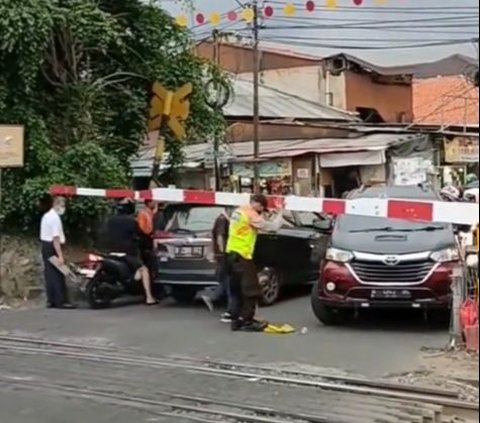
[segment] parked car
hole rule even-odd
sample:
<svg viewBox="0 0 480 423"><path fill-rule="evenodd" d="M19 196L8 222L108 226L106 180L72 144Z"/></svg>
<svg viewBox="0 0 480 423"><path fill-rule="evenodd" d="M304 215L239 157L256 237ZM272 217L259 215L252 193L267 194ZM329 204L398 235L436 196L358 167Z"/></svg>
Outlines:
<svg viewBox="0 0 480 423"><path fill-rule="evenodd" d="M312 306L314 314L322 323L329 325L343 323L353 310L364 308L448 308L451 302L450 285L452 268L460 258L452 225L440 223L425 223L365 216L345 215L338 218L335 224L325 258L322 262L319 281L314 287L312 293ZM432 200L438 200L436 193L429 188L413 187L375 187L355 191L348 195L348 199L365 198L394 198Z"/></svg>
<svg viewBox="0 0 480 423"><path fill-rule="evenodd" d="M220 206L204 206L196 204L171 204L164 211L162 226L156 231L155 241L158 267L158 275L154 283L161 286L179 302L190 302L194 300L198 292L208 286L217 285L212 249L211 231L215 220L227 208ZM325 253L328 241L331 224L327 217L311 213L283 212L284 225L278 232L271 234L259 234L254 258L259 270L259 277L263 287L263 305L271 305L277 301L284 286L316 283L320 259Z"/></svg>

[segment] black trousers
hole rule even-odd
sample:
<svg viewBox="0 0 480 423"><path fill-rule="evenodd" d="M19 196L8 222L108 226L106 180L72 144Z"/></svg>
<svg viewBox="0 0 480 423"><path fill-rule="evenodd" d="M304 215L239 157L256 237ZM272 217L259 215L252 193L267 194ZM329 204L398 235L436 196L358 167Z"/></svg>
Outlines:
<svg viewBox="0 0 480 423"><path fill-rule="evenodd" d="M154 248L153 241L150 237L143 236L140 240L139 246L140 254L140 258L143 264L149 271L152 281L154 280L157 274L157 268L156 257L154 252Z"/></svg>
<svg viewBox="0 0 480 423"><path fill-rule="evenodd" d="M255 263L251 260L247 260L235 253L230 253L227 258L227 264L230 277L231 313L234 320L242 319L246 322L252 322L254 319L257 305L262 295L262 290L258 278L257 269Z"/></svg>
<svg viewBox="0 0 480 423"><path fill-rule="evenodd" d="M66 291L65 276L49 261L51 257L57 256L53 244L49 242L42 242L41 247L42 256L44 267L44 274L46 294L48 304L53 307L62 307L66 301Z"/></svg>

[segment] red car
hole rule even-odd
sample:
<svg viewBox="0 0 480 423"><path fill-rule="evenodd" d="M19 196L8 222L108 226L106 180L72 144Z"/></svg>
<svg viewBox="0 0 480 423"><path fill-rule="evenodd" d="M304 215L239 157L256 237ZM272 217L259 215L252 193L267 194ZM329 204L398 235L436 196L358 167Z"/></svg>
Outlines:
<svg viewBox="0 0 480 423"><path fill-rule="evenodd" d="M452 225L446 224L413 222L373 217L346 215L338 218L335 224L325 258L322 262L319 280L312 292L312 306L314 314L322 323L329 325L342 323L352 310L366 308L449 308L451 301L451 270L460 258ZM377 187L354 191L348 198L404 198L428 200L438 200L435 193L427 188L416 187Z"/></svg>

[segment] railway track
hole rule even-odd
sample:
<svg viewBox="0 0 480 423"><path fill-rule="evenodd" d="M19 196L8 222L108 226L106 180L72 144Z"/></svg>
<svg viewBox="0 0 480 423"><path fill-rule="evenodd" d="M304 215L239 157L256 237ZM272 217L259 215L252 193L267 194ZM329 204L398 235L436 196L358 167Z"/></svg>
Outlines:
<svg viewBox="0 0 480 423"><path fill-rule="evenodd" d="M144 408L166 417L202 422L321 423L440 423L454 421L453 417L460 417L472 422L478 421L478 405L459 400L456 392L423 388L342 376L336 376L297 371L280 370L267 367L251 366L245 364L193 359L186 357L159 357L141 356L111 347L91 346L40 339L5 336L0 336L0 354L42 355L105 365L120 365L153 369L175 369L217 377L226 377L270 384L282 384L295 387L317 389L319 394L318 413L310 414L296 413L254 405L237 404L230 402L215 401L211 399L157 391L155 397L134 397L104 390L53 383L47 380L33 381L2 376L0 382L17 384L26 388L62 392L69 395L80 395L125 406Z"/></svg>

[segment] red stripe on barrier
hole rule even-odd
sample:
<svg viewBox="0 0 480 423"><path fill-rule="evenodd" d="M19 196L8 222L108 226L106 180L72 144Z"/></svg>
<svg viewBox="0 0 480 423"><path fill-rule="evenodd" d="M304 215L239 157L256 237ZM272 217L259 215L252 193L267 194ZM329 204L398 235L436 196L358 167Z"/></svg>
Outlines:
<svg viewBox="0 0 480 423"><path fill-rule="evenodd" d="M211 191L184 190L184 202L189 203L199 204L212 205L216 204L216 197L215 192Z"/></svg>
<svg viewBox="0 0 480 423"><path fill-rule="evenodd" d="M109 189L111 190L106 190L106 197L109 198L118 199L122 199L126 198L133 199L135 198L135 191L131 190L121 189Z"/></svg>
<svg viewBox="0 0 480 423"><path fill-rule="evenodd" d="M54 195L63 196L75 196L77 192L77 191L76 187L67 186L55 185L50 188L50 194Z"/></svg>
<svg viewBox="0 0 480 423"><path fill-rule="evenodd" d="M139 191L139 198L142 200L153 200L153 192L150 190L142 190L144 191Z"/></svg>
<svg viewBox="0 0 480 423"><path fill-rule="evenodd" d="M323 202L323 210L320 210L325 213L335 215L342 215L346 213L346 202L343 200L330 200L324 199Z"/></svg>
<svg viewBox="0 0 480 423"><path fill-rule="evenodd" d="M267 197L268 203L268 208L273 209L281 209L285 208L285 197L281 196L269 196Z"/></svg>
<svg viewBox="0 0 480 423"><path fill-rule="evenodd" d="M434 207L432 203L416 202L411 201L389 200L388 202L387 217L391 218L413 220L429 221L433 221L433 207Z"/></svg>

